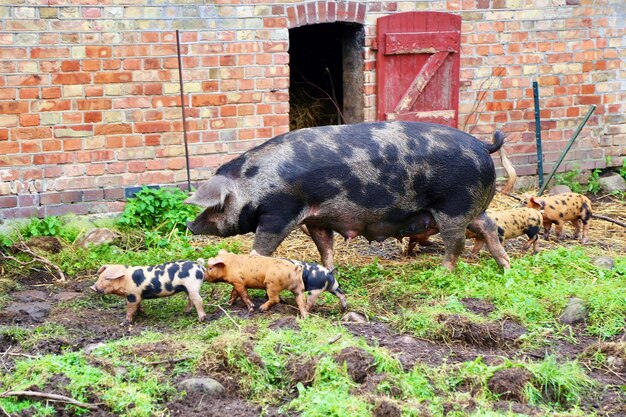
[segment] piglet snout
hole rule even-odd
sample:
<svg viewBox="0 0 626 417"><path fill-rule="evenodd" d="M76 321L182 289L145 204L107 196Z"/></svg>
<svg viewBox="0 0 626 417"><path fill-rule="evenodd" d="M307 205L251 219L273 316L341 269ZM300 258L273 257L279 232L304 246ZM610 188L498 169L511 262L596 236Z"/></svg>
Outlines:
<svg viewBox="0 0 626 417"><path fill-rule="evenodd" d="M94 285L90 287L90 289L98 293L102 293L103 292L102 290L97 288L95 284Z"/></svg>

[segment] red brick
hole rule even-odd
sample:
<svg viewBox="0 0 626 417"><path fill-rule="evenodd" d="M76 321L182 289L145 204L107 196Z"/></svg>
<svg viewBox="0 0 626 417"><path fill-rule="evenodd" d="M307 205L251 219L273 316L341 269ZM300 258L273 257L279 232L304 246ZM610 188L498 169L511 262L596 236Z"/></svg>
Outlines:
<svg viewBox="0 0 626 417"><path fill-rule="evenodd" d="M33 155L33 163L36 165L52 165L69 163L73 162L73 153L43 153L45 154Z"/></svg>
<svg viewBox="0 0 626 417"><path fill-rule="evenodd" d="M39 75L32 74L34 75L6 76L7 81L7 85L14 86L37 86L42 84L42 77Z"/></svg>
<svg viewBox="0 0 626 417"><path fill-rule="evenodd" d="M53 84L73 85L78 84L91 84L91 75L87 73L62 73L53 75L52 80Z"/></svg>
<svg viewBox="0 0 626 417"><path fill-rule="evenodd" d="M77 100L77 105L79 110L104 110L112 108L112 99L86 99L84 100Z"/></svg>
<svg viewBox="0 0 626 417"><path fill-rule="evenodd" d="M59 140L46 140L42 142L42 147L44 152L59 151L62 149L62 142Z"/></svg>
<svg viewBox="0 0 626 417"><path fill-rule="evenodd" d="M128 60L124 60L123 65L124 69L129 70L141 70L142 68L142 60L140 59L126 59ZM186 66L184 67L188 68L190 67Z"/></svg>
<svg viewBox="0 0 626 417"><path fill-rule="evenodd" d="M157 121L153 122L141 122L135 123L135 133L146 133L165 132L170 131L171 127L170 122L162 121Z"/></svg>
<svg viewBox="0 0 626 417"><path fill-rule="evenodd" d="M0 91L0 99L15 99L16 97L17 89L15 88L1 88Z"/></svg>
<svg viewBox="0 0 626 417"><path fill-rule="evenodd" d="M94 135L98 135L125 134L133 132L132 131L131 125L127 124L106 124L102 125L96 125L95 128Z"/></svg>
<svg viewBox="0 0 626 417"><path fill-rule="evenodd" d="M85 96L88 97L102 97L104 94L104 90L102 86L88 86L90 87L85 87Z"/></svg>
<svg viewBox="0 0 626 417"><path fill-rule="evenodd" d="M20 146L19 142L13 141L9 142L5 141L1 142L0 143L0 155L12 154L16 154L20 152Z"/></svg>
<svg viewBox="0 0 626 417"><path fill-rule="evenodd" d="M41 152L42 147L41 146L41 140L29 140L27 141L22 141L20 144L20 152L23 154L34 154L40 152Z"/></svg>
<svg viewBox="0 0 626 417"><path fill-rule="evenodd" d="M146 170L146 163L143 161L131 161L129 162L128 163L128 171L132 173L136 173L145 172Z"/></svg>
<svg viewBox="0 0 626 417"><path fill-rule="evenodd" d="M116 70L120 69L122 65L122 61L118 59L114 60L111 59L103 61L103 69L106 70Z"/></svg>
<svg viewBox="0 0 626 417"><path fill-rule="evenodd" d="M0 196L0 208L12 208L17 207L18 203L17 200L17 196Z"/></svg>
<svg viewBox="0 0 626 417"><path fill-rule="evenodd" d="M149 95L159 95L163 94L162 90L163 92L162 84L149 83L144 85L144 94Z"/></svg>
<svg viewBox="0 0 626 417"><path fill-rule="evenodd" d="M65 72L80 71L80 61L63 61L61 64L61 70Z"/></svg>
<svg viewBox="0 0 626 417"><path fill-rule="evenodd" d="M102 61L100 60L84 60L82 63L83 70L86 71L98 71L101 69L101 65Z"/></svg>
<svg viewBox="0 0 626 417"><path fill-rule="evenodd" d="M151 108L151 102L149 98L145 97L124 97L126 98L114 99L113 102L113 108L118 109L124 109L145 108Z"/></svg>
<svg viewBox="0 0 626 417"><path fill-rule="evenodd" d="M194 107L215 106L219 106L227 103L226 96L222 94L199 94L201 95L196 95L192 97L192 104Z"/></svg>
<svg viewBox="0 0 626 417"><path fill-rule="evenodd" d="M40 123L40 118L38 114L21 114L19 117L20 122L20 126L38 126Z"/></svg>
<svg viewBox="0 0 626 417"><path fill-rule="evenodd" d="M35 99L39 98L39 89L37 88L23 88L19 89L19 98L22 99Z"/></svg>
<svg viewBox="0 0 626 417"><path fill-rule="evenodd" d="M46 48L32 47L31 50L30 55L32 59L50 58L54 58L56 59L68 57L70 56L70 48Z"/></svg>
<svg viewBox="0 0 626 417"><path fill-rule="evenodd" d="M48 127L27 127L25 128L16 128L12 130L12 139L16 140L33 139L44 139L52 137L52 129Z"/></svg>
<svg viewBox="0 0 626 417"><path fill-rule="evenodd" d="M94 81L96 83L104 84L115 83L124 83L132 81L132 72L103 72L95 74Z"/></svg>
<svg viewBox="0 0 626 417"><path fill-rule="evenodd" d="M84 119L83 119L85 123L97 123L102 121L102 112L85 112L83 116L84 116Z"/></svg>
<svg viewBox="0 0 626 417"><path fill-rule="evenodd" d="M41 98L46 99L51 99L60 98L61 96L61 89L58 87L43 87L41 91Z"/></svg>
<svg viewBox="0 0 626 417"><path fill-rule="evenodd" d="M112 48L109 46L86 46L85 49L86 56L89 58L108 58L112 56Z"/></svg>
<svg viewBox="0 0 626 417"><path fill-rule="evenodd" d="M27 102L17 101L2 101L0 104L0 114L18 114L27 113L29 106Z"/></svg>
<svg viewBox="0 0 626 417"><path fill-rule="evenodd" d="M1 141L5 141L8 140L9 136L9 129L0 129L0 139Z"/></svg>
<svg viewBox="0 0 626 417"><path fill-rule="evenodd" d="M80 150L82 147L83 140L81 139L71 138L73 139L64 139L63 142L63 150L66 151L71 151Z"/></svg>
<svg viewBox="0 0 626 417"><path fill-rule="evenodd" d="M100 189L96 189L92 190L87 190L83 191L83 201L87 202L92 201L100 201L104 199L104 190ZM91 166L88 166L88 173ZM92 166L96 166L98 165L94 165Z"/></svg>

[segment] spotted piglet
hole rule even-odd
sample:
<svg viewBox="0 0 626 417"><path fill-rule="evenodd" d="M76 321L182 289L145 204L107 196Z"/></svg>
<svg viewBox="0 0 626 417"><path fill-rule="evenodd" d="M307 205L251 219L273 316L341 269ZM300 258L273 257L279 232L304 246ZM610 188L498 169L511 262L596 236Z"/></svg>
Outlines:
<svg viewBox="0 0 626 417"><path fill-rule="evenodd" d="M582 222L582 237L581 242L585 244L588 240L588 235L592 213L591 201L586 196L576 193L564 193L546 197L530 197L527 206L536 210L541 210L543 217L544 232L543 237L547 240L553 223L555 224L555 231L558 239L562 239L563 235L562 231L564 222L570 222L574 228L574 239L579 238L580 226Z"/></svg>
<svg viewBox="0 0 626 417"><path fill-rule="evenodd" d="M523 249L527 250L532 244L535 254L538 250L538 237L541 225L543 220L542 215L539 211L529 208L515 208L510 210L500 211L487 211L488 217L496 223L498 236L501 241L518 237L524 235L528 236L529 240L523 245ZM480 239L475 237L469 230L467 233L468 237L474 237L475 241L472 252L476 256L485 243Z"/></svg>
<svg viewBox="0 0 626 417"><path fill-rule="evenodd" d="M131 322L137 310L141 310L140 302L144 299L156 298L170 296L179 292L187 293L189 300L185 312L189 312L195 307L200 321L204 321L206 314L203 308L203 301L200 295L200 289L205 275L204 260L199 258L196 262L188 261L179 261L153 266L146 266L130 267L123 265L104 265L98 270L99 277L97 281L91 288L99 293L114 294L126 298L128 306L127 315L127 321Z"/></svg>
<svg viewBox="0 0 626 417"><path fill-rule="evenodd" d="M340 287L332 271L318 264L294 260L291 260L294 264L303 266L302 274L302 278L305 290L308 294L307 301L307 311L310 312L320 294L326 290L340 299L343 311L347 309L347 304L344 291Z"/></svg>

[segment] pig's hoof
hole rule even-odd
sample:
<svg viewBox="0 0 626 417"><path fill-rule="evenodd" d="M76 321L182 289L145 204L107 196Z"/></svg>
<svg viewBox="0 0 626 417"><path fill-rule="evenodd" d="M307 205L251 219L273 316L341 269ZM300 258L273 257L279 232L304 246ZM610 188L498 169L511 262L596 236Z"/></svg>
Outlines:
<svg viewBox="0 0 626 417"><path fill-rule="evenodd" d="M200 322L204 322L206 318L206 315L201 315L203 316L199 316L199 320Z"/></svg>

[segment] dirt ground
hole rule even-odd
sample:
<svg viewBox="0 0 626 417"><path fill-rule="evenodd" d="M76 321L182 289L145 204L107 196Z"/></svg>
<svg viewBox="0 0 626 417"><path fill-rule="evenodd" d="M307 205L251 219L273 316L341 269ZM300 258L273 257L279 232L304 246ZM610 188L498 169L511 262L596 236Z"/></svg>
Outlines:
<svg viewBox="0 0 626 417"><path fill-rule="evenodd" d="M481 357L488 365L498 365L509 359L536 360L553 353L560 358L574 359L583 357L589 347L599 342L596 338L585 336L584 324L574 327L573 332L578 335L576 345L557 338L548 346L533 352L519 350L519 338L527 330L512 321L488 322L478 325L453 315L438 317L448 330L447 341L421 339L410 335L397 333L384 323L342 323L350 332L365 339L368 344L386 348L399 359L405 371L417 364L433 366L471 361ZM26 328L47 323L57 323L66 327L68 336L43 340L24 352L10 336L0 336L0 370L10 372L16 359L25 355L59 354L63 351L80 351L93 344L139 334L146 327L122 325L125 306L113 309L98 310L86 308L77 311L64 306L63 300L84 297L93 281L71 282L60 288L46 272L20 278L22 289L10 293L13 300L0 314L0 326L14 325ZM238 391L235 374L229 376L226 369L221 382L229 387L224 396L208 398L198 393L163 400L171 416L211 416L246 417L259 416L261 408L244 400ZM588 374L602 386L613 386L583 401L583 411L608 417L626 416L626 405L617 387L626 384L626 365L621 370L588 368ZM521 389L529 378L528 372L513 368L496 374L490 381L490 390L502 394L496 408L531 415L541 415L541 410L523 403ZM370 245L363 241L352 242L350 246L338 239L336 263L370 262L375 256L383 262L406 262L400 245L392 240ZM370 393L386 375L376 373L371 355L359 348L343 350L335 359L338 363L345 363L349 374L359 385L359 392ZM602 232L592 234L590 245L619 253L626 253L626 233L617 226L602 224ZM279 249L277 257L299 250L303 258L316 259L315 247L300 231L293 234ZM273 307L272 316L276 318L270 327L298 329L294 307L282 304ZM290 363L292 382L307 385L313 380L315 362ZM485 317L495 308L488 301L468 298L461 301L468 310ZM376 417L400 416L400 408L391 401L377 401L372 412ZM421 256L444 251L441 242L435 237L433 245L421 249ZM520 248L523 241L508 242L507 251L514 256L521 256ZM229 310L229 314L244 317L249 314L239 302ZM63 381L55 381L57 386L50 386L52 392L63 393ZM622 333L604 342L625 342L626 335ZM157 348L167 351L177 351L175 342ZM272 408L264 410L266 416L279 416L278 409ZM99 416L115 415L105 409L88 415ZM225 314L219 310L206 318L211 321ZM561 243L542 241L543 247L552 247ZM242 238L242 251L252 241ZM472 410L472 403L462 405L466 411ZM58 416L69 415L59 406ZM181 380L192 375L177 375L176 379ZM13 309L8 308L16 303L21 304ZM449 403L449 411L457 406Z"/></svg>

